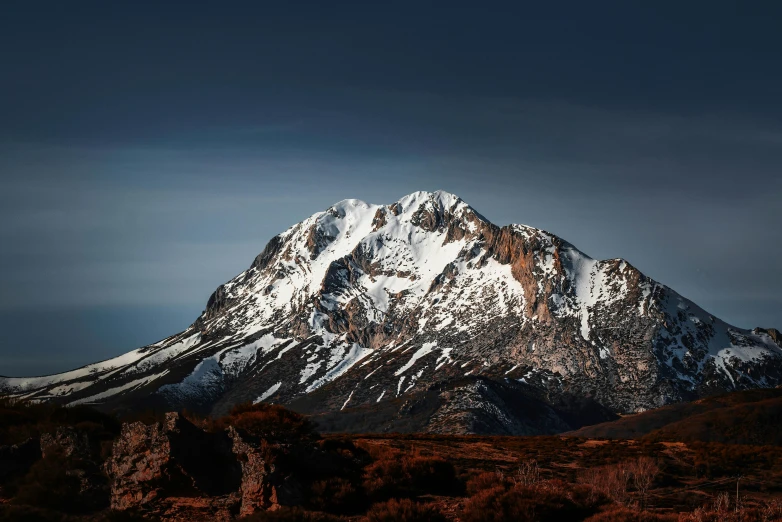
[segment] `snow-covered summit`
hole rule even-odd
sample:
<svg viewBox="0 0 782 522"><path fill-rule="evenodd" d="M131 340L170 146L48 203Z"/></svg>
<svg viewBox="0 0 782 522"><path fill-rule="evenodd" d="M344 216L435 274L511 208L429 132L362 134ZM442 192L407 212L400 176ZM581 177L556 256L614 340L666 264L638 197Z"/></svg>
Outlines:
<svg viewBox="0 0 782 522"><path fill-rule="evenodd" d="M457 206L467 207L468 206L462 199L455 195L442 190L438 190L433 192L419 191L412 193L401 198L397 203L402 209L417 208L424 204L430 204L441 210L451 209Z"/></svg>

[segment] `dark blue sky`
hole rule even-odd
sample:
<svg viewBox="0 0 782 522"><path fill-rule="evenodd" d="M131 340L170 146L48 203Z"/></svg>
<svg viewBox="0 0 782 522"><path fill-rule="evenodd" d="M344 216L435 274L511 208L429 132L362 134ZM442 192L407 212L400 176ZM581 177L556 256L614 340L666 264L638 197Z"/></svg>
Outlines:
<svg viewBox="0 0 782 522"><path fill-rule="evenodd" d="M516 222L542 227L567 239L595 258L622 257L738 327L782 326L782 228L782 68L782 8L776 2L414 2L340 2L27 2L0 4L0 318L0 374L37 374L62 370L155 341L186 326L199 314L213 288L247 267L271 236L337 200L352 197L388 203L416 189L454 191L497 224Z"/></svg>

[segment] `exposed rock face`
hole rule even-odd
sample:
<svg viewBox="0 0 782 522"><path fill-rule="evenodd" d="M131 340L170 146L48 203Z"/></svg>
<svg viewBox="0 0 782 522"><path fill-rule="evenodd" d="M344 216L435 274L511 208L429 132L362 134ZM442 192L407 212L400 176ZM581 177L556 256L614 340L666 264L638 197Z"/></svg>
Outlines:
<svg viewBox="0 0 782 522"><path fill-rule="evenodd" d="M759 334L767 334L773 341L779 345L782 345L782 333L776 329L772 328L767 329L761 328L755 328L752 333Z"/></svg>
<svg viewBox="0 0 782 522"><path fill-rule="evenodd" d="M165 422L148 425L139 422L123 425L121 436L115 441L111 458L105 464L106 471L111 480L111 507L118 510L137 509L160 516L175 517L188 512L201 516L209 515L219 519L230 519L238 504L238 496L232 493L238 489L241 481L240 465L233 457L229 438L223 434L206 434L176 413L166 414Z"/></svg>
<svg viewBox="0 0 782 522"><path fill-rule="evenodd" d="M729 390L773 386L782 382L782 342L776 330L744 330L730 326L621 259L595 261L565 241L544 231L523 225L495 226L455 195L439 192L411 194L386 207L348 199L299 223L272 239L250 268L216 290L200 318L185 332L118 358L56 376L30 379L0 379L0 388L39 399L131 406L143 400L176 409L186 407L220 415L239 402L263 400L286 404L312 394L311 411L334 412L353 407L374 405L468 375L527 383L546 393L589 397L616 412L633 412Z"/></svg>
<svg viewBox="0 0 782 522"><path fill-rule="evenodd" d="M271 476L274 470L261 453L259 445L250 443L243 438L233 427L229 427L227 433L232 442L232 451L240 463L242 476L240 487L241 504L239 511L239 515L243 516L251 514L259 510L275 509L279 504L277 494L277 489L271 481Z"/></svg>
<svg viewBox="0 0 782 522"><path fill-rule="evenodd" d="M132 509L173 520L195 519L225 520L254 513L259 510L273 510L286 503L285 495L279 495L279 485L275 483L274 467L268 463L261 449L261 441L251 442L232 427L224 432L213 433L205 432L176 413L168 413L164 422L147 425L139 422L123 425L122 432L114 444L112 457L105 463L105 470L111 481L111 508L118 510Z"/></svg>

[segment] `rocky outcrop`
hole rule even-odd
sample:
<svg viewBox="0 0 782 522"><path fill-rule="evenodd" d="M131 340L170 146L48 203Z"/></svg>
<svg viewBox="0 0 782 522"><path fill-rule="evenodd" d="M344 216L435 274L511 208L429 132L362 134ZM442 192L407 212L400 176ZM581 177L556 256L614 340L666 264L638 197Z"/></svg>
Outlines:
<svg viewBox="0 0 782 522"><path fill-rule="evenodd" d="M274 465L270 461L275 449L262 440L253 440L230 426L227 430L212 433L202 430L177 413L167 413L164 422L148 425L139 422L123 425L120 437L115 441L112 454L104 468L111 481L111 508L117 510L133 510L171 520L229 520L261 510L275 510L281 505L289 505L298 499L285 494L286 485L277 483Z"/></svg>
<svg viewBox="0 0 782 522"><path fill-rule="evenodd" d="M243 435L231 426L226 431L229 437L233 442L232 450L236 458L241 464L242 475L240 489L240 501L239 516L248 515L260 510L274 510L283 505L299 505L303 499L297 482L289 477L283 477L273 462L275 453L280 448L267 442Z"/></svg>
<svg viewBox="0 0 782 522"><path fill-rule="evenodd" d="M782 334L779 330L772 328L755 328L752 333L759 334L767 334L776 344L782 345Z"/></svg>

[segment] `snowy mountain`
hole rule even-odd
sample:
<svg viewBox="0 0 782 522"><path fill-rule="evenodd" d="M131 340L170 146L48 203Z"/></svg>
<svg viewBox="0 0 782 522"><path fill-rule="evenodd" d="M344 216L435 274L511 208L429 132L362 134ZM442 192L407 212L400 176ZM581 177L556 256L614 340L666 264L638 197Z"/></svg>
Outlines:
<svg viewBox="0 0 782 522"><path fill-rule="evenodd" d="M0 389L21 397L109 407L186 407L219 414L241 401L268 401L297 405L310 412L330 413L428 394L436 405L423 428L448 432L448 424L437 416L488 415L511 432L513 423L488 395L476 390L488 382L523 389L521 396L553 406L564 397L587 397L615 412L634 412L727 390L774 386L782 382L782 339L776 330L743 330L730 326L662 284L648 278L623 259L595 261L565 241L539 229L515 224L498 228L456 196L440 191L413 193L390 205L372 205L356 200L344 200L275 236L248 269L214 291L202 315L184 332L116 358L57 375L31 378L0 378Z"/></svg>

